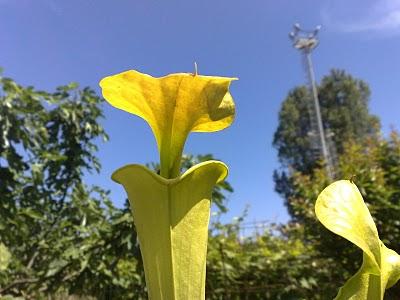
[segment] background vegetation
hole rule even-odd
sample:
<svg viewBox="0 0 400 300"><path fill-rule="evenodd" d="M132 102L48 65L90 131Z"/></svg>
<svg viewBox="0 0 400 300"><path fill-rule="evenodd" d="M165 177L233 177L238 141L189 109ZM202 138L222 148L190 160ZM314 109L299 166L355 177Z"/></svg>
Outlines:
<svg viewBox="0 0 400 300"><path fill-rule="evenodd" d="M103 117L100 107L101 99L89 88L80 89L76 84L59 87L54 93L38 91L32 87L22 87L9 78L0 77L0 294L3 298L40 299L55 299L73 295L91 299L146 299L146 290L140 253L127 201L124 208L115 208L108 192L97 186L89 186L84 183L84 172L99 172L101 163L96 159L98 139L108 140L98 120ZM305 87L298 87L290 91L281 108L274 144L278 151L281 167L274 175L277 191L282 195L291 217L289 224L268 224L261 233L242 235L246 214L229 224L222 224L217 215L211 225L208 252L206 292L209 299L332 299L341 285L360 266L361 252L350 243L330 233L318 223L314 214L314 204L318 194L329 182L321 161L316 161L313 148L307 134L310 128L306 111L307 91ZM319 91L325 130L331 132L337 155L336 177L349 179L353 175L372 213L383 241L389 247L400 253L400 219L400 137L395 131L387 138L380 133L379 119L369 113L368 106L370 92L367 84L342 71L334 70L320 82ZM226 197L234 191L228 182L222 182L214 191L214 200L219 216L227 211ZM182 165L184 170L201 161L212 159L212 154L185 157ZM386 299L395 299L396 286ZM153 163L148 166L157 171L158 165Z"/></svg>

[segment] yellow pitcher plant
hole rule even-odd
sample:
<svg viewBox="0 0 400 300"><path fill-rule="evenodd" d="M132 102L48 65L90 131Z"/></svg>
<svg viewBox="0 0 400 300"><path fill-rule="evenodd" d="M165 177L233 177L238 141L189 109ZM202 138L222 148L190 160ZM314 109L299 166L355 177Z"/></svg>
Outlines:
<svg viewBox="0 0 400 300"><path fill-rule="evenodd" d="M338 300L383 300L385 291L396 283L400 278L400 256L394 251L386 247L379 238L377 229L368 209L356 185L351 180L341 180L331 184L321 192L316 202L315 211L318 219L326 228L348 240L360 248L363 252L363 262L361 267L355 275L349 279L341 289L335 299Z"/></svg>
<svg viewBox="0 0 400 300"><path fill-rule="evenodd" d="M234 119L235 107L229 90L230 82L236 78L204 76L188 73L172 74L158 78L132 70L107 77L101 80L100 84L104 98L113 106L143 118L149 125L154 133L160 156L160 176L144 166L135 164L127 165L115 171L112 176L113 180L123 185L128 195L137 232L144 264L146 282L150 299L157 299L171 300L175 299L188 300L205 299L206 254L212 190L215 184L223 180L227 176L228 168L224 163L217 161L209 161L198 164L180 175L180 165L185 142L190 132L209 132L218 131L230 126Z"/></svg>

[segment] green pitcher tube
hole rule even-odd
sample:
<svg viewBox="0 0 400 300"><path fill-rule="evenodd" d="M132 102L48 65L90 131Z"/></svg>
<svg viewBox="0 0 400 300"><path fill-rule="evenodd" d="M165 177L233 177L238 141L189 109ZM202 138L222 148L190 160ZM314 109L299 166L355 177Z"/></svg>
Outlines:
<svg viewBox="0 0 400 300"><path fill-rule="evenodd" d="M188 170L181 176L174 179L166 179L158 175L141 165L128 165L117 170L112 177L115 181L123 185L128 195L143 257L146 281L148 287L150 299L205 299L206 254L210 213L210 199L212 190L215 184L225 178L227 174L227 166L221 162L215 161L209 161L197 165Z"/></svg>

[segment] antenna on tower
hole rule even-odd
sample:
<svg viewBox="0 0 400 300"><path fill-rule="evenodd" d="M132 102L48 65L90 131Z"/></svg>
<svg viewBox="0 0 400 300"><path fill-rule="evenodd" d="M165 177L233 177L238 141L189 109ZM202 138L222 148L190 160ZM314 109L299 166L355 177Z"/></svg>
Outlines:
<svg viewBox="0 0 400 300"><path fill-rule="evenodd" d="M289 38L291 39L293 47L301 52L307 78L309 90L312 97L307 103L308 110L310 121L310 130L308 134L315 154L324 159L327 173L330 179L334 179L335 174L334 149L333 151L334 146L332 142L327 143L327 139L330 141L331 133L327 138L323 125L320 109L319 101L314 72L311 57L311 53L319 45L318 34L321 28L321 25L316 26L314 30L303 30L298 23L295 23L293 27L293 31L289 33Z"/></svg>

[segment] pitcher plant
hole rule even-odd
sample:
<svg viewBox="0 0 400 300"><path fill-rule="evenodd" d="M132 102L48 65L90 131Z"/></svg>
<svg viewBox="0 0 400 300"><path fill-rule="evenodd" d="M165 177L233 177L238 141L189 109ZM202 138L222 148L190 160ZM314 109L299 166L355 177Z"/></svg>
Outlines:
<svg viewBox="0 0 400 300"><path fill-rule="evenodd" d="M185 142L190 132L209 132L218 131L230 126L234 119L235 107L229 88L233 78L206 76L188 73L172 74L158 78L132 70L103 78L100 83L104 98L115 107L143 118L149 125L156 139L160 158L160 175L141 165L132 164L121 167L112 174L112 179L123 186L128 196L138 237L144 264L146 283L148 290L149 299L175 299L188 300L205 299L206 256L212 191L215 184L225 179L228 172L227 166L219 161L207 161L194 166L180 175L180 165Z"/></svg>

